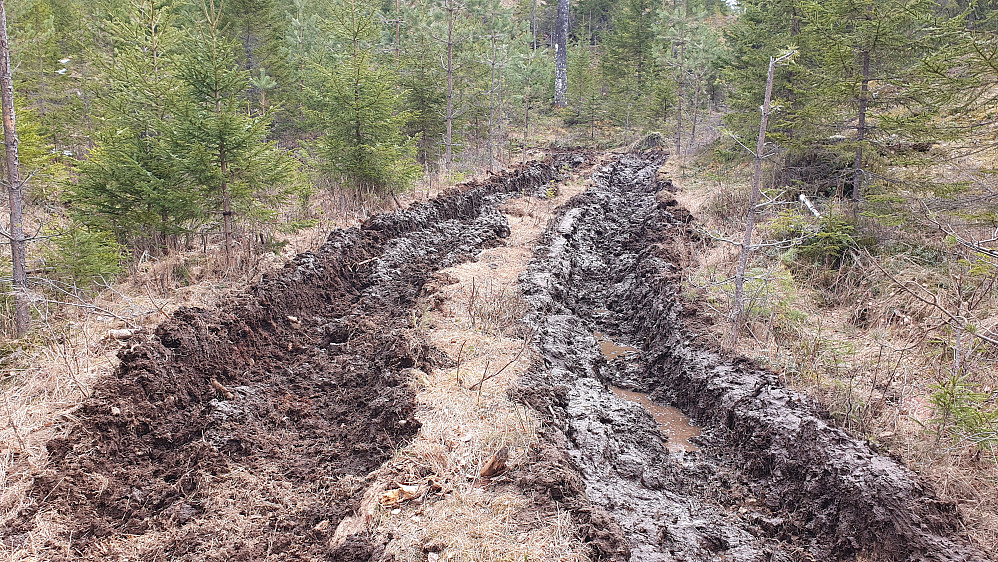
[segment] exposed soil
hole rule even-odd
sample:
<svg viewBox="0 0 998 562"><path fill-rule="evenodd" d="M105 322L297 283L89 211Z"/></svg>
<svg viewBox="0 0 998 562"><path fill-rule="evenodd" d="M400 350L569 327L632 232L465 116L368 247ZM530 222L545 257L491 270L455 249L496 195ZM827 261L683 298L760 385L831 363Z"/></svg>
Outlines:
<svg viewBox="0 0 998 562"><path fill-rule="evenodd" d="M550 227L522 283L537 332L535 343L543 358L521 381L517 395L545 419L544 438L533 479L523 479L562 503L576 515L598 559L642 561L691 560L835 560L856 558L881 560L977 560L986 558L959 535L960 520L954 506L938 501L911 471L833 426L810 399L781 387L775 375L738 358L728 357L711 348L697 328L698 309L682 300L679 273L692 232L689 215L669 193L670 183L655 176L663 157L628 155L596 172L592 189L568 202ZM704 428L699 451L671 455L653 417L645 409L614 394L611 385L647 393L657 401L679 407ZM610 360L602 354L596 330L621 345L633 345L641 351Z"/></svg>
<svg viewBox="0 0 998 562"><path fill-rule="evenodd" d="M543 235L519 284L529 309L525 330L517 323L501 337L476 339L474 353L447 330L461 301L482 323L514 309L503 292L485 293L503 306L473 310L476 270L442 272L503 243L512 231L501 204L521 194L546 195L562 169L585 162L580 154L566 153L516 169L408 209L374 217L359 228L334 231L320 251L300 255L285 268L216 310L182 309L154 332L131 339L114 376L102 382L78 411L66 438L51 440L47 464L37 469L28 507L0 533L2 550L15 552L30 541L35 557L50 560L388 560L398 551L411 560L477 559L455 541L480 541L489 532L522 533L524 547L536 544L544 561L576 556L581 541L592 560L984 560L963 538L956 507L938 501L912 472L840 430L806 397L781 387L774 374L717 351L698 328L698 309L682 298L679 273L687 260L692 220L669 193L670 183L655 176L664 155L625 155L597 171L590 188L563 205ZM704 430L688 447L671 447L653 415L621 388L682 409ZM384 474L420 480L421 508L394 509L373 524ZM496 398L521 370L517 341L532 333L537 358L510 395L535 411L528 420ZM448 530L450 506L492 518L479 529ZM513 261L483 260L478 269L520 266L530 251L524 238ZM513 367L501 374L482 348L495 343ZM446 409L465 405L472 418L450 429ZM423 321L441 324L429 341L416 329ZM572 536L550 530L570 512ZM435 429L419 434L420 418ZM417 517L437 516L434 528ZM504 423L520 430L491 431Z"/></svg>
<svg viewBox="0 0 998 562"><path fill-rule="evenodd" d="M509 197L546 190L561 168L581 161L581 156L566 154L526 165L412 208L374 217L358 228L333 231L319 252L302 254L279 272L215 310L182 309L150 335L132 338L113 377L101 382L79 411L67 438L51 440L47 465L39 469L30 493L31 504L1 535L6 548L16 550L33 531L50 533L45 559L237 560L280 559L366 560L379 558L378 547L360 537L329 543L341 520L358 508L368 475L419 430L409 378L411 368L427 370L446 358L414 334L411 314L421 287L435 271L468 259L510 234L505 217L495 209Z"/></svg>

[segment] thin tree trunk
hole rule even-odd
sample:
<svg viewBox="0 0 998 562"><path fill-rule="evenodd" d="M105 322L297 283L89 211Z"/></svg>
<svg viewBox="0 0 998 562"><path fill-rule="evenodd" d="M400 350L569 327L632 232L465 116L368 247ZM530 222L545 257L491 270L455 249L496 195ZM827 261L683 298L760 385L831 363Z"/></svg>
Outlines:
<svg viewBox="0 0 998 562"><path fill-rule="evenodd" d="M861 199L861 191L863 180L863 146L866 135L866 117L868 105L868 96L870 76L870 52L866 49L863 53L861 90L859 102L858 125L856 138L857 142L854 166L851 212L854 218L857 213L859 203Z"/></svg>
<svg viewBox="0 0 998 562"><path fill-rule="evenodd" d="M735 279L735 289L731 341L735 341L745 319L744 282L749 253L751 249L754 226L757 218L759 202L761 198L761 191L760 187L763 155L770 111L774 72L777 60L771 57L769 64L765 94L753 168L752 185L743 241L741 245L740 254Z"/></svg>
<svg viewBox="0 0 998 562"><path fill-rule="evenodd" d="M449 13L448 26L447 55L447 79L446 114L445 153L445 171L450 172L452 164L452 136L453 114L453 35L455 6L451 3L447 9Z"/></svg>
<svg viewBox="0 0 998 562"><path fill-rule="evenodd" d="M497 89L496 99L497 99L496 136L497 153L500 165L504 165L505 160L503 156L503 151L502 146L506 137L504 125L505 121L505 101L503 83L503 64L498 64L496 73Z"/></svg>
<svg viewBox="0 0 998 562"><path fill-rule="evenodd" d="M494 25L494 17L490 17L491 34L490 39L490 45L491 51L489 60L490 64L489 116L488 137L489 163L489 171L493 171L495 167L494 155L495 149L496 131L497 93L497 84L496 61L497 56L496 33Z"/></svg>
<svg viewBox="0 0 998 562"><path fill-rule="evenodd" d="M554 104L556 108L563 108L567 106L567 41L569 26L569 0L558 0L556 24L555 51L555 91Z"/></svg>
<svg viewBox="0 0 998 562"><path fill-rule="evenodd" d="M220 144L218 153L221 173L221 185L223 225L225 264L227 272L231 267L232 263L232 221L231 194L229 189L227 153L224 144ZM222 112L222 103L217 74L214 81L214 95L216 116L220 116ZM217 45L213 45L213 56L217 56Z"/></svg>
<svg viewBox="0 0 998 562"><path fill-rule="evenodd" d="M692 113L691 132L689 142L688 144L689 152L693 152L695 146L695 142L699 110L699 98L701 87L701 80L698 76L694 86L694 95L692 107Z"/></svg>
<svg viewBox="0 0 998 562"><path fill-rule="evenodd" d="M225 262L227 270L231 267L232 257L232 242L233 236L231 198L227 178L228 165L226 156L223 150L220 155L220 164L222 176L223 177L221 186L223 199L222 203L223 207L222 211L223 217L225 256Z"/></svg>
<svg viewBox="0 0 998 562"><path fill-rule="evenodd" d="M12 286L15 304L15 324L18 336L26 333L30 326L30 312L27 298L26 243L23 228L23 184L20 176L15 112L9 46L4 1L0 0L0 98L2 98L2 112L10 213L10 239L12 258Z"/></svg>
<svg viewBox="0 0 998 562"><path fill-rule="evenodd" d="M685 40L685 25L680 36L680 48L679 75L677 81L677 105L676 118L677 122L676 129L676 155L679 156L682 152L682 111L683 89L685 78L685 49L686 45Z"/></svg>
<svg viewBox="0 0 998 562"><path fill-rule="evenodd" d="M526 82L523 95L524 107L524 124L523 139L522 156L521 160L525 162L526 158L528 140L530 121L530 107L531 95L530 97L531 79L529 68L526 74ZM532 53L528 64L532 64L534 54Z"/></svg>
<svg viewBox="0 0 998 562"><path fill-rule="evenodd" d="M537 51L537 21L536 16L537 0L533 0L532 5L531 17L531 21L532 41L533 51Z"/></svg>

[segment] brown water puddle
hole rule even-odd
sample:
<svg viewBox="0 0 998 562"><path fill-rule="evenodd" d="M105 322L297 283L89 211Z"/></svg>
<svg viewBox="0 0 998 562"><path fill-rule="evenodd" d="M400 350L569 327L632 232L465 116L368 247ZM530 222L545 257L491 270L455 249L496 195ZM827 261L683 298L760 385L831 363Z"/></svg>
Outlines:
<svg viewBox="0 0 998 562"><path fill-rule="evenodd" d="M631 352L639 352L637 348L630 346L621 346L614 343L606 336L599 332L595 332L594 335L600 346L601 352L606 359L613 360L622 357Z"/></svg>
<svg viewBox="0 0 998 562"><path fill-rule="evenodd" d="M651 413L659 425L660 431L668 437L668 447L672 452L685 451L695 451L699 448L688 440L700 435L702 430L693 424L690 418L677 408L656 403L644 394L615 387L611 387L614 393L621 398L639 404ZM602 333L595 332L594 336L599 343L601 352L605 358L611 361L640 350L634 347L617 345Z"/></svg>
<svg viewBox="0 0 998 562"><path fill-rule="evenodd" d="M639 404L651 413L659 425L660 431L668 437L668 447L671 452L686 451L695 451L699 448L688 440L701 434L701 428L693 424L690 418L677 408L656 403L644 394L615 387L611 387L612 391L620 398Z"/></svg>

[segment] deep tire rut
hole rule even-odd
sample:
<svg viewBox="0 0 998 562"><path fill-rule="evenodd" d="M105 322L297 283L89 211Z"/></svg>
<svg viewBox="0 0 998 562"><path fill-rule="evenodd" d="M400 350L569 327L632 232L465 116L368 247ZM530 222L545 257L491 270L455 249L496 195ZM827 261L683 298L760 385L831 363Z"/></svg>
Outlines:
<svg viewBox="0 0 998 562"><path fill-rule="evenodd" d="M49 462L37 474L30 492L31 503L0 535L4 547L16 550L41 528L53 536L40 553L47 560L103 560L114 556L145 560L368 560L379 557L377 547L357 536L341 546L329 542L339 522L358 508L368 476L419 430L410 382L410 368L429 369L445 358L412 331L412 312L421 289L433 272L471 258L509 235L509 225L497 206L511 197L545 191L561 170L586 160L582 155L565 153L499 174L405 210L373 217L360 227L333 231L318 252L301 254L280 271L214 310L182 309L150 335L132 338L114 375L100 383L78 411L66 437L49 442Z"/></svg>
<svg viewBox="0 0 998 562"><path fill-rule="evenodd" d="M959 520L954 506L938 501L911 471L836 428L810 399L779 384L777 376L740 359L728 357L699 342L695 329L698 310L680 299L681 274L691 218L668 193L671 184L655 177L663 156L627 155L597 171L591 189L567 203L551 225L520 284L534 311L535 343L544 360L521 380L517 395L544 419L547 450L538 456L545 470L562 474L536 478L532 484L573 510L597 558L641 562L683 560L835 560L860 558L878 560L980 560L985 558L958 534ZM655 400L681 408L704 428L700 452L672 455L649 412L614 395L611 385L648 393ZM633 358L609 361L600 354L594 331L641 350Z"/></svg>
<svg viewBox="0 0 998 562"><path fill-rule="evenodd" d="M411 328L419 296L433 274L501 243L511 230L498 205L517 195L544 194L563 169L585 163L583 154L565 153L503 173L412 208L374 217L361 227L334 231L319 251L305 254L216 310L182 309L155 331L129 340L118 368L75 413L65 437L49 442L50 459L36 472L27 507L0 532L0 546L14 553L30 542L35 557L48 560L333 560L346 562L391 559L363 528L343 541L334 541L338 525L356 513L379 468L419 430L411 381L415 369L428 370L451 361ZM833 426L810 399L780 386L776 375L707 347L695 332L698 311L678 297L691 220L656 176L662 155L625 155L595 172L592 187L563 206L543 236L521 282L541 359L521 380L513 397L532 407L542 422L539 448L505 479L543 507L555 503L572 514L578 540L586 543L594 560L959 560L984 559L959 535L956 508L938 501L909 470ZM613 394L611 385L647 393L655 400L680 407L704 428L699 451L675 456L648 411ZM640 352L611 362L601 355L594 331Z"/></svg>

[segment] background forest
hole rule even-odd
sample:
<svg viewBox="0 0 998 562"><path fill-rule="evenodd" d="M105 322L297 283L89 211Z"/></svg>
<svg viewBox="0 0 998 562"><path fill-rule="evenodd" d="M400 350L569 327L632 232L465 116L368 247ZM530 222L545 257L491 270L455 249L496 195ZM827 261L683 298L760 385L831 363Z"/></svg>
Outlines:
<svg viewBox="0 0 998 562"><path fill-rule="evenodd" d="M677 198L699 219L703 242L685 279L687 295L714 308L718 338L777 371L788 384L809 389L842 425L901 456L934 479L944 494L976 509L969 531L982 545L998 545L998 314L998 182L998 4L989 0L574 0L7 0L7 12L24 191L32 315L42 327L17 341L9 276L0 305L1 355L9 365L28 365L32 344L60 359L73 356L65 338L87 322L79 314L100 314L129 329L163 317L167 304L209 302L225 289L255 279L284 253L313 248L333 228L488 171L501 169L546 148L580 146L606 151L658 145L672 153L665 170L678 186ZM756 144L770 61L779 58L772 76L772 100L760 153ZM736 270L747 218L756 237ZM10 247L4 245L0 270L10 272ZM564 81L555 77L558 55L565 55ZM17 375L4 375L0 383L14 389Z"/></svg>

